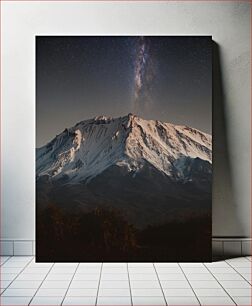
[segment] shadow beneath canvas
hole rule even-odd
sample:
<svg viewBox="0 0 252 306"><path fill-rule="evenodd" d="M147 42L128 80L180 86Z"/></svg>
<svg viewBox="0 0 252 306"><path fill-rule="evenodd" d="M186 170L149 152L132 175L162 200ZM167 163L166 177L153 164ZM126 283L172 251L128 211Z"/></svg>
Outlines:
<svg viewBox="0 0 252 306"><path fill-rule="evenodd" d="M230 158L230 152L228 140L227 117L226 105L227 105L223 83L223 78L221 66L221 47L215 42L213 42L213 191L212 214L212 229L213 237L229 236L236 232L242 232L242 226L239 218L239 214L237 208L237 201L233 186L234 184L233 179L232 166Z"/></svg>

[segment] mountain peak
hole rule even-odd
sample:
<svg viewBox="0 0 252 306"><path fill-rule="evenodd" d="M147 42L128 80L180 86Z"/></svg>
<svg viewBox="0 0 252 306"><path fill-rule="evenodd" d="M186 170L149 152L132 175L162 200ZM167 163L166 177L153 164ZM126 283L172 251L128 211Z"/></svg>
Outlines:
<svg viewBox="0 0 252 306"><path fill-rule="evenodd" d="M128 113L127 117L130 119L133 119L139 116L135 115L137 114L132 113Z"/></svg>
<svg viewBox="0 0 252 306"><path fill-rule="evenodd" d="M113 118L112 117L108 117L103 115L98 116L94 117L94 121L102 123L106 123L110 122Z"/></svg>
<svg viewBox="0 0 252 306"><path fill-rule="evenodd" d="M114 118L110 116L101 115L94 117L93 121L100 123L110 123L110 122L118 119L133 120L136 118L143 119L137 116L137 115L132 113L128 113L128 114L122 117L116 118Z"/></svg>
<svg viewBox="0 0 252 306"><path fill-rule="evenodd" d="M148 120L143 119L134 114L130 113L124 117L114 118L101 115L92 119L81 121L71 128L67 129L42 148L37 149L37 176L47 175L53 179L57 179L63 176L68 178L71 182L87 181L98 175L111 166L116 166L126 168L128 172L134 172L135 174L143 168L146 163L150 164L159 171L168 176L174 176L174 169L178 169L175 172L181 172L180 168L184 166L185 158L193 159L198 158L211 163L212 153L212 141L211 136L193 128L165 123L160 121Z"/></svg>

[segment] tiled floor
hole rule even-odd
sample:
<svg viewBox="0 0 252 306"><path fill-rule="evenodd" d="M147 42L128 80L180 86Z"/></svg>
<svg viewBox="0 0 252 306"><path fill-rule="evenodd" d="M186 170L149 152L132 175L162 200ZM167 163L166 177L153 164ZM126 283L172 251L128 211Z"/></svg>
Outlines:
<svg viewBox="0 0 252 306"><path fill-rule="evenodd" d="M34 257L1 257L1 290L0 305L154 305L158 306L165 305L251 305L251 257L243 257L210 263L109 263L35 263Z"/></svg>

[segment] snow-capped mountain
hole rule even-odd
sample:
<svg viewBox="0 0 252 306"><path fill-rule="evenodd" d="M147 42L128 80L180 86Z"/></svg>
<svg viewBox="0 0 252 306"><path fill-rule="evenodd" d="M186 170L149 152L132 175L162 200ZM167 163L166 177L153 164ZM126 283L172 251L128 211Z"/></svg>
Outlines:
<svg viewBox="0 0 252 306"><path fill-rule="evenodd" d="M111 118L102 116L79 122L73 127L65 130L46 145L36 151L37 160L36 165L37 182L36 187L37 208L42 210L51 204L70 213L87 213L97 208L119 211L129 223L139 227L166 222L173 218L184 219L193 214L203 214L209 211L211 206L212 158L211 136L193 128L150 120L145 120L131 114L118 118Z"/></svg>
<svg viewBox="0 0 252 306"><path fill-rule="evenodd" d="M46 145L38 149L36 153L36 170L37 178L46 176L54 181L60 179L66 179L68 183L88 183L108 169L115 166L123 169L134 178L138 175L147 164L174 181L188 181L192 180L193 172L207 172L211 171L212 154L212 136L191 127L176 125L159 121L149 120L145 120L133 114L128 114L127 116L116 118L101 116L91 119L79 122L75 126L65 130ZM206 169L205 165L209 165Z"/></svg>

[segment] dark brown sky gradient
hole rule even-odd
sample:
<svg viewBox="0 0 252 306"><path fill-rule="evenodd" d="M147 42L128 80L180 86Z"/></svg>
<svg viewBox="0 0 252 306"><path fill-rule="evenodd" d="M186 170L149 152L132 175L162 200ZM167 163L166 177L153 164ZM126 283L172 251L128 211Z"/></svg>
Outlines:
<svg viewBox="0 0 252 306"><path fill-rule="evenodd" d="M91 37L69 36L38 36L36 40L36 143L37 147L44 145L67 127L73 126L77 122L94 117L100 114L114 117L123 116L137 109L137 115L147 119L153 119L191 126L211 134L212 124L212 56L211 52L212 46L211 37L175 36L145 37L143 42L146 46L141 71L143 83L137 108L134 104L134 97L136 89L136 66L139 62L139 41L143 44L142 39L136 36Z"/></svg>

